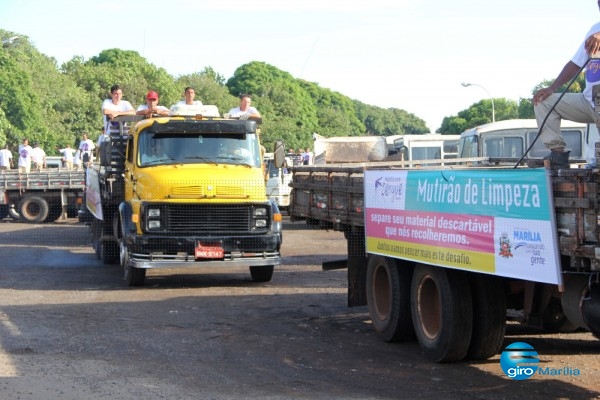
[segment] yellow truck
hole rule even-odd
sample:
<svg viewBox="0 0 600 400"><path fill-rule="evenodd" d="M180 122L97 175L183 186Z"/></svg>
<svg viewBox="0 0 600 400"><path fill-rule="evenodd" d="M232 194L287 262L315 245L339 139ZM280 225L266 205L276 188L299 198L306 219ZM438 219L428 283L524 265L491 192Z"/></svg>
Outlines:
<svg viewBox="0 0 600 400"><path fill-rule="evenodd" d="M133 116L118 117L111 121L110 139L100 145L100 165L89 168L86 175L86 208L92 216L80 218L89 222L97 256L106 264L120 263L127 283L132 287L144 284L147 269L203 267L225 268L247 266L254 282L270 281L275 267L280 264L281 228L281 214L276 204L267 198L260 140L259 120L222 119L214 106L205 107L186 116L185 111L171 116L143 119ZM283 159L282 148L277 151L279 161Z"/></svg>

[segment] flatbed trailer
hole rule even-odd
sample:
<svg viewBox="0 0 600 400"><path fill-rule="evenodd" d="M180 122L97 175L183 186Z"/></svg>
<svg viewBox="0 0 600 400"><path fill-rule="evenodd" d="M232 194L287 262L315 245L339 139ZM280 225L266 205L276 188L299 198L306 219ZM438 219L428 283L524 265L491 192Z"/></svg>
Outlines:
<svg viewBox="0 0 600 400"><path fill-rule="evenodd" d="M348 268L348 306L368 306L374 329L385 341L405 341L416 337L426 356L436 362L450 362L465 359L485 359L499 352L503 343L506 321L511 320L550 331L568 332L584 327L600 338L600 169L569 169L561 170L497 167L487 160L487 167L463 165L479 160L457 160L455 165L436 166L432 160L417 166L398 163L368 163L293 167L290 215L293 221L304 220L314 227L343 231L347 240L348 259L323 264L323 269ZM534 187L538 191L536 199L547 208L524 209L514 215L497 206L483 212L484 186L488 180L502 182L498 188L509 187L521 196Z"/></svg>
<svg viewBox="0 0 600 400"><path fill-rule="evenodd" d="M65 213L73 217L77 216L77 211L82 202L83 194L85 187L85 173L82 169L77 171L52 168L33 170L27 174L22 174L15 170L5 171L0 172L0 217L4 218L8 215L28 223L37 223L52 222Z"/></svg>

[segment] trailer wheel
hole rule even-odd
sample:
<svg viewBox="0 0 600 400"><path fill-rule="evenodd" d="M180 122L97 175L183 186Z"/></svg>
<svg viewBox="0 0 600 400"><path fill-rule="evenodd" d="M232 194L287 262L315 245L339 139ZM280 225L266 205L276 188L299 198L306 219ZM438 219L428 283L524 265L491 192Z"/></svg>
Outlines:
<svg viewBox="0 0 600 400"><path fill-rule="evenodd" d="M19 212L22 218L25 222L32 223L42 223L47 219L49 211L49 207L47 202L44 198L36 196L26 196L20 201L19 206Z"/></svg>
<svg viewBox="0 0 600 400"><path fill-rule="evenodd" d="M254 282L267 282L271 281L274 270L274 266L251 266L250 271L251 277Z"/></svg>
<svg viewBox="0 0 600 400"><path fill-rule="evenodd" d="M479 360L486 359L498 353L502 348L505 333L506 321L506 299L503 287L502 279L496 276L471 273L469 279L472 296L473 306L473 330L470 344L467 355L468 359Z"/></svg>
<svg viewBox="0 0 600 400"><path fill-rule="evenodd" d="M414 269L411 291L411 306L413 323L417 339L426 357L435 362L452 362L462 360L466 355L470 345L473 326L473 307L470 288L466 273L454 270L422 264L418 264Z"/></svg>
<svg viewBox="0 0 600 400"><path fill-rule="evenodd" d="M368 307L374 330L383 340L391 342L408 340L414 337L414 331L411 317L410 298L410 289L413 270L412 266L398 265L394 259L382 256L370 256L367 268L366 294Z"/></svg>

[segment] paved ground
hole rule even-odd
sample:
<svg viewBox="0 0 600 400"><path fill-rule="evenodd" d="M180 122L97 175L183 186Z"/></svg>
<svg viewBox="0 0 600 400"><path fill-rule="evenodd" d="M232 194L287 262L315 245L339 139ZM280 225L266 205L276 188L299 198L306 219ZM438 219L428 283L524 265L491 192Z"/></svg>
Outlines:
<svg viewBox="0 0 600 400"><path fill-rule="evenodd" d="M148 276L146 287L131 289L125 285L118 267L100 265L90 246L86 228L72 221L40 225L30 225L6 221L0 222L0 399L124 399L387 399L410 398L477 399L600 399L600 342L588 333L549 335L509 326L505 344L522 341L532 344L539 353L542 364L549 367L579 369L580 375L535 377L525 381L507 379L499 367L499 356L478 363L434 364L424 359L416 343L385 344L372 332L366 307L347 309L345 270L321 272L320 262L339 258L345 254L345 241L340 233L305 229L304 224L286 224L283 253L285 264L276 270L272 283L253 284L246 269L218 273L213 270L173 271Z"/></svg>

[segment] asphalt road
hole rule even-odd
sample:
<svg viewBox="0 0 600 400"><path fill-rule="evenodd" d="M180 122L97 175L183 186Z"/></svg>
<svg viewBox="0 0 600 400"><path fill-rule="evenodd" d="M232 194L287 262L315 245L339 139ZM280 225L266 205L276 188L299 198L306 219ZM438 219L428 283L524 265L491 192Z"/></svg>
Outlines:
<svg viewBox="0 0 600 400"><path fill-rule="evenodd" d="M7 220L0 222L0 399L74 399L428 399L600 399L600 341L585 332L549 335L509 325L505 345L523 340L538 350L541 365L558 370L579 371L578 375L535 376L523 381L511 380L501 371L498 355L486 361L436 365L424 359L417 343L388 344L381 341L372 331L366 307L346 308L346 270L322 272L320 262L344 257L346 243L341 233L307 229L303 223L285 223L283 265L277 268L271 283L253 284L246 268L233 271L198 270L151 271L143 288L127 288L118 266L103 266L93 253L86 227L72 220L34 226Z"/></svg>

